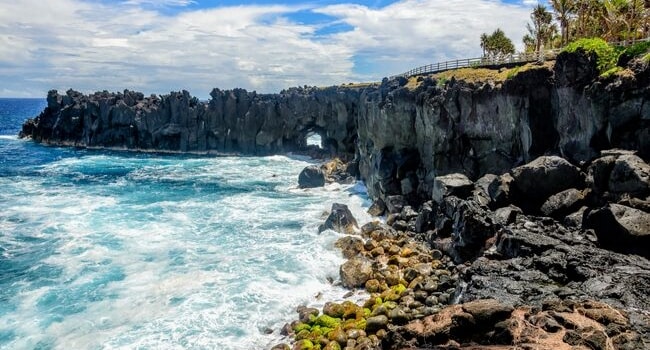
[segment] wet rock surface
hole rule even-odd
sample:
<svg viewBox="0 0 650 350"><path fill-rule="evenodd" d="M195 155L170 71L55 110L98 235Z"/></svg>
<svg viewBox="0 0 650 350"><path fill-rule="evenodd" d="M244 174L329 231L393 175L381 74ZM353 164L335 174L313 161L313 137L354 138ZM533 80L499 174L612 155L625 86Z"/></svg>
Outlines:
<svg viewBox="0 0 650 350"><path fill-rule="evenodd" d="M610 181L617 159L635 159L629 178L645 184L642 170L647 164L642 160L638 163L632 153L610 150L591 162L578 166L558 157L544 157L514 169L508 175L483 177L475 182L455 175L437 179L441 190L434 199L422 203L417 211L408 204L388 215L386 223L374 222L362 226L359 234L340 239L336 244L349 260L340 268L343 286L365 289L369 296L363 304L346 303L346 308L329 304L322 313L338 319L340 331L327 329L327 340L316 340L318 321L309 320L309 331L297 336L302 326L294 324L294 340L306 336L316 348L377 349L506 349L521 348L544 349L640 349L650 347L650 262L648 258L648 212L638 208L644 185L628 186L629 192L615 192L619 187ZM546 176L563 182L559 185L542 184L541 179ZM523 205L521 199L534 196L534 205ZM633 202L637 208L625 205Z"/></svg>
<svg viewBox="0 0 650 350"><path fill-rule="evenodd" d="M310 188L321 187L325 185L325 175L321 169L317 166L312 166L305 167L300 173L298 178L298 182L299 188Z"/></svg>
<svg viewBox="0 0 650 350"><path fill-rule="evenodd" d="M319 232L323 232L325 230L330 229L340 233L351 234L357 233L359 229L357 222L347 205L338 203L332 203L331 211L326 220L319 228Z"/></svg>

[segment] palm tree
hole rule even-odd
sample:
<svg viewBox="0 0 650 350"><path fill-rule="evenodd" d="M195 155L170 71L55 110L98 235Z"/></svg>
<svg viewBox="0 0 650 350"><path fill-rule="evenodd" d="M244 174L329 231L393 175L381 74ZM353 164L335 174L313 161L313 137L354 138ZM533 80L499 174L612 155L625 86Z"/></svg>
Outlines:
<svg viewBox="0 0 650 350"><path fill-rule="evenodd" d="M646 19L645 15L644 0L604 0L603 4L605 11L603 16L606 26L606 30L605 35L607 40L631 40L635 39L643 34L643 28Z"/></svg>
<svg viewBox="0 0 650 350"><path fill-rule="evenodd" d="M574 13L576 4L575 4L574 0L551 0L551 5L554 10L556 20L560 23L561 39L561 45L563 46L567 44L569 40L569 23Z"/></svg>
<svg viewBox="0 0 650 350"><path fill-rule="evenodd" d="M578 0L575 5L576 19L573 28L573 36L578 38L593 37L599 37L604 35L603 27L605 27L604 15L605 11L603 3L601 0Z"/></svg>
<svg viewBox="0 0 650 350"><path fill-rule="evenodd" d="M535 40L530 34L526 34L522 39L525 48L525 52L535 52L536 41Z"/></svg>
<svg viewBox="0 0 650 350"><path fill-rule="evenodd" d="M483 53L483 57L486 57L487 53L489 36L485 33L483 33L480 38L480 45L482 49Z"/></svg>
<svg viewBox="0 0 650 350"><path fill-rule="evenodd" d="M557 27L552 22L552 14L547 10L545 6L538 4L533 10L531 14L532 26L528 22L527 27L529 34L535 41L535 51L541 51L542 45L550 43L553 37L557 31Z"/></svg>
<svg viewBox="0 0 650 350"><path fill-rule="evenodd" d="M507 38L504 32L498 27L492 34L488 35L484 32L481 36L481 46L484 52L484 57L489 58L496 58L513 54L515 51L514 46L511 40Z"/></svg>

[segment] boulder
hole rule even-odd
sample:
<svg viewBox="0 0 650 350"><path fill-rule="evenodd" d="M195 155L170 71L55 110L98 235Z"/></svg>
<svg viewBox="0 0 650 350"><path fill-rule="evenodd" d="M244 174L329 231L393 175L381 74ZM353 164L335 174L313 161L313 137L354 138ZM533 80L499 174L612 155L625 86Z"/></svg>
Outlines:
<svg viewBox="0 0 650 350"><path fill-rule="evenodd" d="M374 216L383 216L386 211L386 206L382 200L377 198L369 208L367 212L371 215Z"/></svg>
<svg viewBox="0 0 650 350"><path fill-rule="evenodd" d="M474 201L463 201L456 206L453 218L452 236L453 248L456 253L455 260L461 262L475 257L481 252L485 245L485 241L490 237L494 236L496 229L494 225L495 220L492 218L492 214L487 210Z"/></svg>
<svg viewBox="0 0 650 350"><path fill-rule="evenodd" d="M333 203L330 213L324 224L319 226L319 233L329 229L333 230L340 233L349 234L354 234L359 232L359 228L356 220L347 206L347 205L337 203Z"/></svg>
<svg viewBox="0 0 650 350"><path fill-rule="evenodd" d="M324 186L325 182L325 175L320 167L314 165L310 165L303 169L299 175L298 182L300 188L313 188L320 187Z"/></svg>
<svg viewBox="0 0 650 350"><path fill-rule="evenodd" d="M523 214L522 210L515 206L511 205L506 207L500 208L494 211L495 222L503 226L511 224L515 222L517 218L517 216Z"/></svg>
<svg viewBox="0 0 650 350"><path fill-rule="evenodd" d="M609 190L614 193L627 193L633 196L638 197L647 196L650 192L650 166L637 156L633 155L622 155L616 159L614 166L609 177Z"/></svg>
<svg viewBox="0 0 650 350"><path fill-rule="evenodd" d="M483 325L488 326L494 325L496 323L508 318L514 310L512 306L503 304L494 299L485 299L483 300L478 300L466 303L462 305L463 310L468 313L471 314L479 327Z"/></svg>
<svg viewBox="0 0 650 350"><path fill-rule="evenodd" d="M434 204L432 201L426 201L422 206L420 210L416 219L415 226L415 232L422 233L435 228L435 212L433 208Z"/></svg>
<svg viewBox="0 0 650 350"><path fill-rule="evenodd" d="M493 178L488 187L488 193L491 199L493 206L499 208L508 205L511 201L511 195L514 179L509 173L507 173L500 176Z"/></svg>
<svg viewBox="0 0 650 350"><path fill-rule="evenodd" d="M391 196L387 196L385 199L385 204L388 211L388 213L400 213L404 207L404 206L408 205L406 200L403 196L399 195L393 195Z"/></svg>
<svg viewBox="0 0 650 350"><path fill-rule="evenodd" d="M388 324L389 318L385 315L376 315L378 316L374 316L367 318L366 323L366 330L369 332L375 332L381 329L385 329Z"/></svg>
<svg viewBox="0 0 650 350"><path fill-rule="evenodd" d="M581 188L584 182L584 178L579 168L573 165L566 160L556 156L542 156L525 165L513 169L511 173L514 180L513 183L518 192L518 200L522 206L529 207L541 204L552 195L570 188Z"/></svg>
<svg viewBox="0 0 650 350"><path fill-rule="evenodd" d="M339 248L342 252L343 256L348 259L357 255L363 251L364 246L364 242L360 238L352 236L346 236L341 238L335 242L335 247Z"/></svg>
<svg viewBox="0 0 650 350"><path fill-rule="evenodd" d="M369 259L361 256L356 256L344 263L340 268L340 277L343 285L348 288L354 288L363 287L368 280L370 279L373 272L372 263Z"/></svg>
<svg viewBox="0 0 650 350"><path fill-rule="evenodd" d="M463 174L456 173L443 176L439 176L434 179L434 185L432 194L432 198L436 203L441 203L444 198L452 195L465 200L471 193L474 188L474 183Z"/></svg>
<svg viewBox="0 0 650 350"><path fill-rule="evenodd" d="M609 181L611 173L614 167L616 160L616 156L609 155L597 159L592 162L589 166L588 171L588 178L592 189L595 193L600 194L609 191Z"/></svg>
<svg viewBox="0 0 650 350"><path fill-rule="evenodd" d="M646 257L650 257L650 219L650 214L640 210L617 204L612 204L590 212L585 219L585 228L593 229L597 235L599 244L604 248L626 253L634 253L642 255Z"/></svg>
<svg viewBox="0 0 650 350"><path fill-rule="evenodd" d="M575 189L568 189L553 195L545 201L540 210L545 215L556 218L561 218L579 209L584 202L585 197L582 191Z"/></svg>

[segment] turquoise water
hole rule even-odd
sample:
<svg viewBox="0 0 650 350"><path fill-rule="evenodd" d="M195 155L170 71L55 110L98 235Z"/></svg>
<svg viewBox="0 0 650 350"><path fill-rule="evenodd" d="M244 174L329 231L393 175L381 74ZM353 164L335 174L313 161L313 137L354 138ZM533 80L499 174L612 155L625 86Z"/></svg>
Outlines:
<svg viewBox="0 0 650 350"><path fill-rule="evenodd" d="M41 100L0 100L0 330L0 349L250 349L267 348L280 340L279 327L294 318L294 307L305 302L318 306L317 294L324 294L323 299L340 299L346 291L327 282L336 278L342 258L332 245L339 235L330 231L318 235L317 228L333 201L349 203L360 221L369 219L362 213L367 203L363 186L329 185L324 189L302 190L296 188L297 173L310 162L296 157L194 157L91 151L42 146L15 138L23 119L37 114L45 103Z"/></svg>

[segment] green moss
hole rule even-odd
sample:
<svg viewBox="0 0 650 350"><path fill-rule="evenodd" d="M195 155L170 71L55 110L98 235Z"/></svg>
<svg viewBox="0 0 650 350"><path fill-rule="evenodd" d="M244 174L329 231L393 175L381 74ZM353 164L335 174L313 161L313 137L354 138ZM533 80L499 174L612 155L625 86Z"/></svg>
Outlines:
<svg viewBox="0 0 650 350"><path fill-rule="evenodd" d="M398 304L396 302L392 301L387 301L383 304L386 309L391 310L397 308Z"/></svg>
<svg viewBox="0 0 650 350"><path fill-rule="evenodd" d="M397 284L397 285L391 287L391 290L398 294L401 294L407 289L405 285L401 284Z"/></svg>
<svg viewBox="0 0 650 350"><path fill-rule="evenodd" d="M363 319L358 320L355 326L356 329L363 330L365 331L366 327L366 320L365 318Z"/></svg>
<svg viewBox="0 0 650 350"><path fill-rule="evenodd" d="M296 340L300 340L309 339L311 334L312 333L308 330L302 330L296 334L295 338Z"/></svg>
<svg viewBox="0 0 650 350"><path fill-rule="evenodd" d="M565 47L564 51L572 53L581 50L588 53L594 53L597 57L597 65L599 72L603 73L615 67L622 49L611 46L607 42L600 38L585 38L574 41Z"/></svg>
<svg viewBox="0 0 650 350"><path fill-rule="evenodd" d="M515 77L519 72L520 71L520 67L515 67L515 68L508 70L507 74L506 79L511 79Z"/></svg>
<svg viewBox="0 0 650 350"><path fill-rule="evenodd" d="M599 76L602 78L608 78L623 70L623 68L616 66L604 72Z"/></svg>
<svg viewBox="0 0 650 350"><path fill-rule="evenodd" d="M315 348L315 347L312 341L305 339L304 339L299 342L295 345L298 345L298 349L303 350L314 350ZM318 346L318 349L320 349L320 346Z"/></svg>
<svg viewBox="0 0 650 350"><path fill-rule="evenodd" d="M336 328L340 323L341 319L325 315L321 315L317 317L316 317L313 323L322 327L332 328Z"/></svg>
<svg viewBox="0 0 650 350"><path fill-rule="evenodd" d="M645 63L650 63L650 53L647 54L641 58Z"/></svg>
<svg viewBox="0 0 650 350"><path fill-rule="evenodd" d="M295 328L293 328L296 333L298 333L303 330L308 330L308 332L311 328L310 325L303 323L298 323L298 324L293 327Z"/></svg>
<svg viewBox="0 0 650 350"><path fill-rule="evenodd" d="M371 313L372 313L371 309L367 308L363 308L364 317L370 317Z"/></svg>
<svg viewBox="0 0 650 350"><path fill-rule="evenodd" d="M357 305L354 303L350 301L346 301L342 304L343 308L343 313L342 318L345 319L352 318L356 318L358 314L362 312L361 308Z"/></svg>

